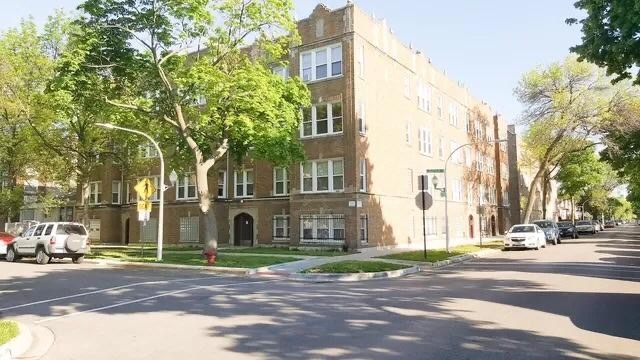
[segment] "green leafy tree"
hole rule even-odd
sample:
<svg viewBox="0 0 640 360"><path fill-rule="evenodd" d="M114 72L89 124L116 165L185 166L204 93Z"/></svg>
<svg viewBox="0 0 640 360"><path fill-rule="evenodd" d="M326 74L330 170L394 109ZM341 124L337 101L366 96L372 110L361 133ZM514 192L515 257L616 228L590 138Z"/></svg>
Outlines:
<svg viewBox="0 0 640 360"><path fill-rule="evenodd" d="M297 138L297 130L302 116L300 109L310 104L308 90L298 78L283 79L272 73L271 66L285 65L290 49L299 43L292 0L266 0L260 1L238 0L88 0L78 8L82 11L80 43L84 44L83 65L94 69L120 91L118 96L108 98L107 102L117 108L129 110L144 118L146 127L160 139L164 147L178 147L175 157L189 159L196 176L200 214L205 230L201 235L209 260L215 262L218 232L208 184L208 172L228 151L237 161L248 155L283 165L303 158L302 148ZM198 100L206 98L206 104Z"/></svg>
<svg viewBox="0 0 640 360"><path fill-rule="evenodd" d="M521 120L528 128L523 140L523 147L536 162L537 171L531 182L523 221L528 223L532 212L536 191L546 172L570 153L583 150L591 146L590 138L615 125L623 108L632 98L632 91L627 84L611 85L603 71L590 64L578 61L573 57L569 57L562 62L554 63L547 67L535 69L526 73L515 90L518 99L525 107Z"/></svg>
<svg viewBox="0 0 640 360"><path fill-rule="evenodd" d="M607 74L617 76L612 80L616 82L625 79L633 79L632 71L636 71L640 65L640 7L637 0L579 0L575 2L575 7L586 12L587 16L580 20L574 18L566 19L568 24L580 24L582 28L582 43L570 49L579 55L580 59L584 59L597 65L607 67ZM634 80L635 84L640 85L640 73L638 73Z"/></svg>
<svg viewBox="0 0 640 360"><path fill-rule="evenodd" d="M559 165L560 167L554 178L560 182L559 194L571 200L572 208L572 219L575 219L575 200L580 196L585 194L588 190L593 188L604 181L604 165L596 156L592 149L571 153L562 159Z"/></svg>

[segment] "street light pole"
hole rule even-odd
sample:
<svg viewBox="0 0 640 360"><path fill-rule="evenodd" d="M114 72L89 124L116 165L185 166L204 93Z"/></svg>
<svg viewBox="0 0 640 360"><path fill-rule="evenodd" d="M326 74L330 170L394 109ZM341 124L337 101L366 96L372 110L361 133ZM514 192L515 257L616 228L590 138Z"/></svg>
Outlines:
<svg viewBox="0 0 640 360"><path fill-rule="evenodd" d="M109 129L115 129L136 134L144 137L150 141L155 147L159 155L160 161L160 190L159 209L158 228L157 233L158 237L157 244L157 261L162 261L163 239L164 211L164 197L165 185L164 181L165 173L165 166L162 152L157 142L147 134L137 130L122 127L107 123L99 123L96 125Z"/></svg>
<svg viewBox="0 0 640 360"><path fill-rule="evenodd" d="M485 141L481 141L473 142L461 145L452 151L446 159L444 169L444 183L445 207L445 225L446 233L445 231L446 239L446 252L449 253L450 235L449 229L448 208L448 192L447 173L447 169L448 163L451 158L453 154L464 147L482 143L486 143L493 144L508 141L503 139L504 140ZM480 228L479 230L481 235L482 229L482 224L480 224Z"/></svg>

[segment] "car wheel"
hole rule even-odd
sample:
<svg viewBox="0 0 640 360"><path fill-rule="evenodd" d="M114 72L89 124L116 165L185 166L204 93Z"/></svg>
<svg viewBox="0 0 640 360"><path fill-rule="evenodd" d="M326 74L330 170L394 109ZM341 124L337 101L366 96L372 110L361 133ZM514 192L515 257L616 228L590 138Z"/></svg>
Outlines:
<svg viewBox="0 0 640 360"><path fill-rule="evenodd" d="M19 260L19 256L16 253L13 247L14 246L9 246L5 257L6 261L11 262L15 262Z"/></svg>
<svg viewBox="0 0 640 360"><path fill-rule="evenodd" d="M552 244L555 245L557 245L557 239L554 237L552 240Z"/></svg>
<svg viewBox="0 0 640 360"><path fill-rule="evenodd" d="M45 248L41 247L36 250L36 262L39 264L43 265L48 263L50 259L50 255L49 257L44 251L44 249Z"/></svg>
<svg viewBox="0 0 640 360"><path fill-rule="evenodd" d="M79 264L83 263L84 260L84 256L76 256L78 257L74 257L72 260L73 263Z"/></svg>
<svg viewBox="0 0 640 360"><path fill-rule="evenodd" d="M594 229L592 232L592 235L595 235L596 233L596 232Z"/></svg>

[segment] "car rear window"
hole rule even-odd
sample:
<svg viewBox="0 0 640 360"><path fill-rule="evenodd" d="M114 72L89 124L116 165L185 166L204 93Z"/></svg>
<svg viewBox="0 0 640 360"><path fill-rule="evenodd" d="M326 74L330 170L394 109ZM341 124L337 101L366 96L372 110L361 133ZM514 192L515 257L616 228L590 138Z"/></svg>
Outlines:
<svg viewBox="0 0 640 360"><path fill-rule="evenodd" d="M65 225L59 225L57 229L56 234L61 235L71 234L86 235L86 233L85 228L79 225L67 224L63 224Z"/></svg>
<svg viewBox="0 0 640 360"><path fill-rule="evenodd" d="M535 232L535 230L533 226L516 226L511 229L511 232L515 233L534 232Z"/></svg>
<svg viewBox="0 0 640 360"><path fill-rule="evenodd" d="M537 221L533 223L543 228L547 228L552 227L552 223L547 221L541 221L539 222Z"/></svg>

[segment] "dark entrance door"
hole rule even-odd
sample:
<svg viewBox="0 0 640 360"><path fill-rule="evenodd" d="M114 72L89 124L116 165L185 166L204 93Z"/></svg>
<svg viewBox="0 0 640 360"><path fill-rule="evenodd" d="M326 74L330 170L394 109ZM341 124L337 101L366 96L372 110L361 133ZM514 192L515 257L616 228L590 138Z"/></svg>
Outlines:
<svg viewBox="0 0 640 360"><path fill-rule="evenodd" d="M234 218L234 246L253 246L253 219L251 215L245 213L241 213Z"/></svg>
<svg viewBox="0 0 640 360"><path fill-rule="evenodd" d="M492 215L491 218L491 232L492 236L496 236L496 219L495 215Z"/></svg>
<svg viewBox="0 0 640 360"><path fill-rule="evenodd" d="M469 236L472 240L474 237L474 220L473 215L469 215Z"/></svg>
<svg viewBox="0 0 640 360"><path fill-rule="evenodd" d="M125 221L125 235L124 233L125 239L125 244L128 245L129 243L129 238L130 224L130 220L128 217Z"/></svg>

